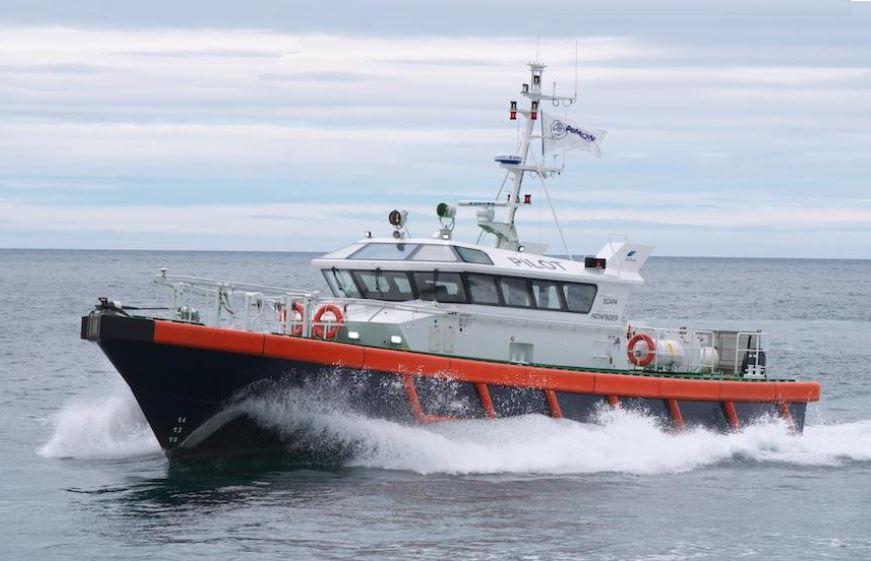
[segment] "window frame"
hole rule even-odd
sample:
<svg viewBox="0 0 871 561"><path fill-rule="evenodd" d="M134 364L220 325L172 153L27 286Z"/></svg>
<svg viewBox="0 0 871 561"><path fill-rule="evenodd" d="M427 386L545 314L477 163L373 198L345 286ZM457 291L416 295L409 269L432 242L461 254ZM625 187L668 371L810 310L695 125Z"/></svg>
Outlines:
<svg viewBox="0 0 871 561"><path fill-rule="evenodd" d="M411 278L408 271L384 270L379 267L374 269L363 269L349 270L353 279L358 286L362 299L391 302L406 302L418 299L418 294L415 284ZM410 298L397 299L380 297L369 297L369 294L376 294L368 289L362 279L358 278L359 274L374 273L376 277L386 275L395 275L404 276L409 284L411 294Z"/></svg>
<svg viewBox="0 0 871 561"><path fill-rule="evenodd" d="M589 315L595 303L598 292L599 285L595 283L577 282L562 282L562 288L561 292L567 312L578 314ZM589 305L585 311L577 311L569 309L569 300L566 293L567 288L572 285L583 286L592 286L593 288L592 296L589 301Z"/></svg>
<svg viewBox="0 0 871 561"><path fill-rule="evenodd" d="M426 243L420 243L404 260L409 262L430 263L460 263L464 262L453 245ZM454 258L452 261L438 260L417 260L416 257L423 249L429 247L442 247L447 248Z"/></svg>
<svg viewBox="0 0 871 561"><path fill-rule="evenodd" d="M529 281L527 278L507 275L497 275L497 286L500 296L501 306L518 309L537 309ZM501 282L502 280L517 281L521 281L525 285L527 294L530 304L525 306L521 305L509 305L505 299L505 295L502 290Z"/></svg>
<svg viewBox="0 0 871 561"><path fill-rule="evenodd" d="M500 276L486 273L470 273L466 272L462 274L465 286L468 302L469 304L504 307L505 305L499 285L499 280ZM472 294L470 276L474 276L485 277L491 279L496 290L497 302L495 303L474 302L472 299Z"/></svg>
<svg viewBox="0 0 871 561"><path fill-rule="evenodd" d="M410 271L410 277L415 287L416 294L418 299L422 300L421 295L424 292L418 284L417 275L432 275L433 283L438 283L438 279L440 275L456 275L458 278L457 286L462 293L462 299L455 301L444 302L437 299L437 290L432 299L423 301L429 301L446 304L469 304L469 296L464 278L465 274L461 272L447 271L443 272L436 269L429 271Z"/></svg>
<svg viewBox="0 0 871 561"><path fill-rule="evenodd" d="M548 279L527 279L534 306L536 309L548 311L560 311L565 312L569 311L563 288L566 283L561 281ZM558 300L559 300L559 308L542 307L538 304L533 286L534 282L547 283L555 286ZM584 284L582 283L570 283L573 284Z"/></svg>
<svg viewBox="0 0 871 561"><path fill-rule="evenodd" d="M416 243L396 243L392 242L388 243L382 242L371 242L364 245L346 257L351 261L382 261L399 262L408 261L410 256L416 253L422 244ZM400 258L382 257L363 257L357 256L362 252L370 248L378 246L399 246L397 245L414 246L405 255Z"/></svg>

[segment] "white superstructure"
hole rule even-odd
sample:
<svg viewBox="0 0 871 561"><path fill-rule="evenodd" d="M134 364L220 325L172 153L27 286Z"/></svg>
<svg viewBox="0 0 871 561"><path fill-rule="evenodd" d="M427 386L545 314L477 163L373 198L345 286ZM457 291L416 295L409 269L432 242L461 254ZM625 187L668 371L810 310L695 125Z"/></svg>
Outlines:
<svg viewBox="0 0 871 561"><path fill-rule="evenodd" d="M204 296L214 324L371 346L458 357L581 368L764 375L765 360L761 332L644 328L627 324L624 312L631 288L643 282L640 271L654 247L622 241L610 241L595 255L576 260L571 255L552 205L554 222L562 237L566 258L547 255L545 245L521 239L514 224L518 210L531 203L531 195L523 194L524 182L535 180L550 204L546 181L550 175L563 173L565 150L580 149L599 157L605 132L542 112L542 103L566 107L575 104L576 98L542 93L544 64L529 62L530 82L522 85L521 93L529 102L528 108L519 108L517 101L510 101L509 119L525 118L515 153L496 155L495 160L507 173L493 201L460 201L457 206L475 210L481 234L475 244L452 239L457 207L446 203L437 204L438 232L431 238L413 238L408 235L406 211L392 210L387 218L394 231L390 237L367 237L313 261L313 266L321 271L333 295L328 298L318 293L166 275L164 270L156 279L174 289L173 307L182 321L207 321L196 308L181 304L183 295ZM563 157L561 165L544 166L547 156ZM485 236L492 236L492 245L480 243Z"/></svg>

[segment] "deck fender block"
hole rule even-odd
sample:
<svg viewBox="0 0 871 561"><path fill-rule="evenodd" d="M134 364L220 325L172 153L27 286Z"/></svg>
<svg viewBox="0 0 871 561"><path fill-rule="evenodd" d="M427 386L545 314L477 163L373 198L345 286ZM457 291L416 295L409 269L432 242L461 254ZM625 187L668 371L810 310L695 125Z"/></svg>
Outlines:
<svg viewBox="0 0 871 561"><path fill-rule="evenodd" d="M719 382L721 400L722 399L726 401L749 402L770 402L775 401L775 383L771 382L749 382L727 381Z"/></svg>
<svg viewBox="0 0 871 561"><path fill-rule="evenodd" d="M338 365L346 367L360 369L364 366L366 351L363 347L341 343L267 334L264 343L264 355L269 357L318 363L328 365Z"/></svg>
<svg viewBox="0 0 871 561"><path fill-rule="evenodd" d="M791 402L793 401L802 402L818 401L820 397L821 389L819 382L775 382L775 400Z"/></svg>
<svg viewBox="0 0 871 561"><path fill-rule="evenodd" d="M259 356L263 355L265 338L264 334L254 333L237 330L219 328L157 320L154 326L154 342L160 344L179 346Z"/></svg>
<svg viewBox="0 0 871 561"><path fill-rule="evenodd" d="M645 397L656 398L661 397L660 378L639 376L601 373L595 374L595 384L594 393L601 395L611 395L627 397Z"/></svg>
<svg viewBox="0 0 871 561"><path fill-rule="evenodd" d="M527 378L526 367L519 365L478 361L466 359L449 358L449 375L458 380L478 383L508 385L524 385Z"/></svg>
<svg viewBox="0 0 871 561"><path fill-rule="evenodd" d="M692 380L682 379L662 378L660 381L660 390L662 398L672 398L705 401L719 401L721 397L720 394L720 382L712 380Z"/></svg>
<svg viewBox="0 0 871 561"><path fill-rule="evenodd" d="M449 371L450 363L449 359L445 357L426 355L409 352L375 348L366 348L363 366L370 370L391 373L410 373L428 376L444 375Z"/></svg>

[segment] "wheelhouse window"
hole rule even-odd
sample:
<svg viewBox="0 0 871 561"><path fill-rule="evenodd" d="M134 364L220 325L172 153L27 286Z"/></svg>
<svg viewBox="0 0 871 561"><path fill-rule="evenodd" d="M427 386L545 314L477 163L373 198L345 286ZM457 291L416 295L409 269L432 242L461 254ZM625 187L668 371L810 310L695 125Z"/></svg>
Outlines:
<svg viewBox="0 0 871 561"><path fill-rule="evenodd" d="M382 271L377 269L373 271L354 271L354 276L364 293L364 298L391 301L405 301L414 299L415 295L407 274L403 272Z"/></svg>
<svg viewBox="0 0 871 561"><path fill-rule="evenodd" d="M457 273L446 273L435 271L431 272L419 273L414 273L414 280L420 299L445 303L466 303L466 297L462 282L461 274Z"/></svg>
<svg viewBox="0 0 871 561"><path fill-rule="evenodd" d="M476 249L454 246L463 261L470 263L493 265L493 262L486 252Z"/></svg>
<svg viewBox="0 0 871 561"><path fill-rule="evenodd" d="M348 257L355 260L403 260L409 257L419 246L418 244L394 243L370 243Z"/></svg>
<svg viewBox="0 0 871 561"><path fill-rule="evenodd" d="M339 297L352 298L361 298L361 293L357 288L351 275L348 271L333 269L325 269L323 273L334 295Z"/></svg>
<svg viewBox="0 0 871 561"><path fill-rule="evenodd" d="M533 280L530 282L535 303L537 308L553 310L559 310L563 309L562 301L560 297L560 288L558 283L549 281L539 280Z"/></svg>
<svg viewBox="0 0 871 561"><path fill-rule="evenodd" d="M517 307L531 307L531 299L526 280L522 278L512 277L503 277L499 279L500 289L504 303L508 306Z"/></svg>
<svg viewBox="0 0 871 561"><path fill-rule="evenodd" d="M457 258L451 247L446 245L424 244L415 252L411 258L414 261L426 261L449 262L457 261Z"/></svg>
<svg viewBox="0 0 871 561"><path fill-rule="evenodd" d="M597 286L593 284L569 283L565 283L563 287L566 303L569 311L587 314L590 310L594 302L597 291Z"/></svg>
<svg viewBox="0 0 871 561"><path fill-rule="evenodd" d="M495 305L499 305L499 295L496 281L496 277L488 275L472 274L467 274L467 278L470 301L476 304Z"/></svg>

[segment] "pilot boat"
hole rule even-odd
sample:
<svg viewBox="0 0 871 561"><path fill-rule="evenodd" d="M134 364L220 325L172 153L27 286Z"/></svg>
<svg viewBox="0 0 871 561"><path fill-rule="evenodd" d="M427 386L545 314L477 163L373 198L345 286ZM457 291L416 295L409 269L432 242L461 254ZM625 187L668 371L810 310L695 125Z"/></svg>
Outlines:
<svg viewBox="0 0 871 561"><path fill-rule="evenodd" d="M516 153L495 156L506 175L493 200L437 204L438 231L431 237L411 237L408 232L408 212L396 209L387 215L392 231L382 238L367 232L361 240L312 261L323 276L330 292L256 285L171 274L161 269L154 280L171 291L170 313L149 316L105 298L82 319L81 338L97 343L131 389L159 443L169 458L243 454L278 449L305 456L307 444L270 426L239 404L250 398L321 386L327 390L311 393L309 408L328 407L332 394L346 396L345 405L357 413L403 423L429 424L536 414L580 422L592 422L607 408L636 410L659 419L667 429L678 431L697 426L731 432L763 419L779 418L794 433L802 432L807 404L820 399L820 383L771 375L766 360L766 334L759 330L661 328L627 322L623 315L630 291L644 282L640 271L654 248L622 239L610 239L596 255L574 259L563 236L565 256L549 255L545 246L520 239L515 222L516 212L532 203L524 184L536 180L550 203L545 180L564 171L566 150L581 149L598 156L604 132L545 113L539 104L570 107L578 98L542 91L543 63L529 63L530 80L520 88L528 106L510 101L508 118L522 122ZM474 210L481 233L475 243L456 240L452 234L459 207ZM543 165L545 154L564 157L560 167ZM532 145L541 143L541 161Z"/></svg>

